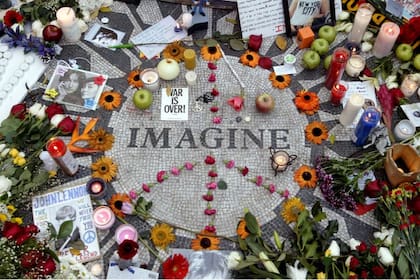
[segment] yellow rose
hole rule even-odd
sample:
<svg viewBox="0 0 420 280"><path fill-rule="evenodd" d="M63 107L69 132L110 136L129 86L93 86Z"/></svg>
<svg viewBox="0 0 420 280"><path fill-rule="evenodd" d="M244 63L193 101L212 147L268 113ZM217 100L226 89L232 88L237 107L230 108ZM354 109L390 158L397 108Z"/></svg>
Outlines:
<svg viewBox="0 0 420 280"><path fill-rule="evenodd" d="M9 155L14 158L16 158L19 153L19 152L16 148L12 148L9 152Z"/></svg>
<svg viewBox="0 0 420 280"><path fill-rule="evenodd" d="M15 217L11 219L11 221L18 224L19 225L21 225L23 223L23 219L20 217Z"/></svg>
<svg viewBox="0 0 420 280"><path fill-rule="evenodd" d="M8 220L8 216L6 214L2 213L0 213L0 222L4 223L4 222Z"/></svg>

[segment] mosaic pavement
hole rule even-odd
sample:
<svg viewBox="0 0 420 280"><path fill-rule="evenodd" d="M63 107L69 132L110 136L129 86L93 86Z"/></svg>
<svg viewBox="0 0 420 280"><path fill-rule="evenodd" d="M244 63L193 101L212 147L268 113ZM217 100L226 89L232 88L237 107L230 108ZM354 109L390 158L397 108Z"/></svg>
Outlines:
<svg viewBox="0 0 420 280"><path fill-rule="evenodd" d="M140 189L142 183L153 182L158 171L182 165L187 161L201 163L192 171L185 171L178 177L171 176L168 180L154 188L145 197L153 202L152 215L198 232L207 224L208 219L203 213L205 204L201 197L205 192L208 168L202 161L210 152L216 158L219 177L227 182L228 189L216 191L213 206L218 210L215 222L218 234L234 237L237 220L242 216L244 208L250 209L257 217L268 239L275 229L284 239L291 235L291 228L278 216L284 198L257 187L245 179L258 175L264 176L281 189L289 189L291 196L299 196L310 207L317 199L321 201L329 219L337 219L340 227L338 236L344 240L354 237L366 241L378 225L371 213L360 217L348 211L333 209L324 201L319 190L301 190L293 180L293 172L302 164L311 164L317 155L349 156L358 150L349 141L349 132L338 124L338 116L341 109L329 106L329 92L322 86L325 70L306 72L297 64L298 74L294 76L291 86L285 90L273 89L268 79L269 72L261 68L243 67L238 61L239 53L224 47L228 60L246 86L245 108L239 114L225 104L228 98L239 93L239 84L223 59L218 62L217 85L221 94L216 100L221 108L222 124L212 124L212 115L209 111L210 104L198 103L204 110L199 112L189 111L189 121L160 121L160 99L156 97L150 110L142 112L135 108L131 100L134 90L127 85L126 76L129 71L143 63L142 68L154 66L158 61L140 61L136 50L111 50L98 48L85 41L81 41L76 44L65 45L60 60L76 59L81 68L109 75L107 86L124 94L124 102L117 111L110 112L102 110L83 112L68 106L69 113L82 116L82 122L86 122L92 117L100 117L97 127L107 127L117 137L113 149L104 154L113 158L119 167L118 177L112 184L112 192L127 192L134 188ZM170 14L175 20L191 7L150 0L140 2L139 6L115 2L112 13L106 15L110 20L108 26L126 33L123 42ZM225 19L238 19L237 11L217 10L208 10L209 26L208 31L199 31L194 34L194 39L208 37L217 30L228 35L238 31L238 27ZM320 111L313 116L305 116L298 113L293 103L294 92L304 88L318 93L321 100ZM333 147L326 140L322 145L316 146L304 140L304 127L312 120L322 120L336 137L336 143ZM275 176L271 166L269 148L272 144L298 156L288 170ZM198 84L189 88L190 109L197 105L195 99L211 89L212 85L207 82L209 71L205 62L200 59L197 64ZM295 53L299 62L303 53L294 44L285 52L280 52L274 43L274 38L264 38L260 54L272 57L275 64L280 64L287 53ZM76 178L63 178L67 185L87 181L90 175L90 166L100 155L76 155L82 167ZM266 91L275 97L276 107L270 115L257 113L254 104L255 95ZM117 224L108 232L99 232L104 259L108 259L117 247L112 235ZM248 166L251 174L244 178L235 170L225 169L222 160L234 160L237 166ZM170 247L189 248L192 235L177 229L177 242ZM163 87L187 87L184 78L185 69L181 66L181 75L174 81L161 83ZM158 264L145 250L141 250L141 261L148 264L150 269L159 270ZM146 223L136 218L128 218L129 222L136 226L140 233L150 229L153 223ZM156 137L168 132L168 143L164 143L163 138L152 144L146 133L154 133ZM57 63L53 61L45 74L50 75ZM343 44L344 37L338 37L332 47ZM221 242L224 249L231 249L232 243ZM165 256L169 253L161 251L160 255Z"/></svg>

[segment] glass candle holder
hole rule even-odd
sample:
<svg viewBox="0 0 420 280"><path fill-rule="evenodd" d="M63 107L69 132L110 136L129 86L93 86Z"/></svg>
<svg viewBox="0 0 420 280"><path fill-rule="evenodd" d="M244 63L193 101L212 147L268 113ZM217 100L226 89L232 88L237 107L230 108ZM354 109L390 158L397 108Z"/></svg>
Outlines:
<svg viewBox="0 0 420 280"><path fill-rule="evenodd" d="M339 106L341 102L341 101L345 95L348 88L348 84L344 81L340 81L335 83L331 90L331 96L330 100L333 106Z"/></svg>
<svg viewBox="0 0 420 280"><path fill-rule="evenodd" d="M325 84L326 89L331 89L334 84L341 79L342 76L344 72L347 61L349 58L350 53L349 52L346 48L340 47L334 50L331 61L330 66L328 70L326 79Z"/></svg>
<svg viewBox="0 0 420 280"><path fill-rule="evenodd" d="M96 228L102 230L106 230L111 228L115 222L116 219L114 214L110 207L106 206L98 206L93 212L93 220Z"/></svg>
<svg viewBox="0 0 420 280"><path fill-rule="evenodd" d="M352 136L352 140L355 144L355 145L360 147L361 146L365 145L371 132L378 124L380 120L381 115L379 111L374 107L370 107L366 108L358 122L358 123L356 127Z"/></svg>
<svg viewBox="0 0 420 280"><path fill-rule="evenodd" d="M50 155L61 169L62 169L64 173L71 176L75 174L78 170L79 166L76 160L71 152L67 147L63 140L59 138L51 138L46 145L46 149Z"/></svg>
<svg viewBox="0 0 420 280"><path fill-rule="evenodd" d="M400 31L400 29L398 25L392 22L384 22L381 27L378 35L375 41L375 43L373 47L373 55L378 58L382 58L390 54L395 43L399 35Z"/></svg>
<svg viewBox="0 0 420 280"><path fill-rule="evenodd" d="M358 55L352 55L347 62L345 70L347 75L351 77L358 77L365 67L366 63L365 59L362 56Z"/></svg>
<svg viewBox="0 0 420 280"><path fill-rule="evenodd" d="M373 14L375 10L375 9L371 4L367 3L364 3L359 5L358 9L355 16L353 26L351 31L348 37L348 41L350 42L361 43L364 33L371 20Z"/></svg>
<svg viewBox="0 0 420 280"><path fill-rule="evenodd" d="M140 78L143 83L143 87L153 92L158 90L160 87L159 76L157 71L151 68L145 68L140 74Z"/></svg>
<svg viewBox="0 0 420 280"><path fill-rule="evenodd" d="M415 126L412 124L410 120L405 119L398 122L394 129L394 135L396 138L396 140L401 141L409 138L414 135L414 134L416 130Z"/></svg>
<svg viewBox="0 0 420 280"><path fill-rule="evenodd" d="M92 197L96 199L100 199L104 198L107 193L107 186L105 182L105 181L100 178L92 178L86 183L86 187L88 192L91 196Z"/></svg>
<svg viewBox="0 0 420 280"><path fill-rule="evenodd" d="M132 225L128 224L122 224L116 229L115 234L115 238L117 243L120 244L125 240L132 240L137 242L138 236L137 230Z"/></svg>

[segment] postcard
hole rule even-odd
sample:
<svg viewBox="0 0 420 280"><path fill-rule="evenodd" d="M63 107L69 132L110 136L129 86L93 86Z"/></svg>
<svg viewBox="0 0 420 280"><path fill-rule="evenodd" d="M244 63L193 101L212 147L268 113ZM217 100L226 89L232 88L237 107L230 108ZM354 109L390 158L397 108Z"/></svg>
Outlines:
<svg viewBox="0 0 420 280"><path fill-rule="evenodd" d="M188 115L189 111L188 109L189 99L188 88L163 88L161 91L161 120L188 120Z"/></svg>
<svg viewBox="0 0 420 280"><path fill-rule="evenodd" d="M420 103L412 103L414 104L409 104L401 105L401 107L407 117L415 127L420 127Z"/></svg>
<svg viewBox="0 0 420 280"><path fill-rule="evenodd" d="M107 27L104 26L97 23L95 23L89 30L85 35L84 39L90 42L99 47L107 48L111 46L114 46L120 44L125 34L124 32ZM114 48L110 48L110 50L117 50Z"/></svg>

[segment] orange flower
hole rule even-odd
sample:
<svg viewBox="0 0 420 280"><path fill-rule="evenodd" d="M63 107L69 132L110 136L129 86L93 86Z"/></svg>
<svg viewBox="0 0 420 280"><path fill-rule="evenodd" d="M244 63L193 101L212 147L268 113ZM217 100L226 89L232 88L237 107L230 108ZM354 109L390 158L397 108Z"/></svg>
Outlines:
<svg viewBox="0 0 420 280"><path fill-rule="evenodd" d="M143 87L143 82L141 81L140 74L140 70L136 69L134 70L132 70L129 74L127 80L130 85L137 88Z"/></svg>
<svg viewBox="0 0 420 280"><path fill-rule="evenodd" d="M175 60L178 62L182 61L184 59L183 54L185 49L182 45L180 41L176 41L168 45L167 46L163 51L163 57L166 58L170 58Z"/></svg>
<svg viewBox="0 0 420 280"><path fill-rule="evenodd" d="M249 66L255 68L258 64L260 58L259 54L253 51L248 50L247 49L245 53L241 55L240 60L240 62L244 65Z"/></svg>
<svg viewBox="0 0 420 280"><path fill-rule="evenodd" d="M241 219L238 224L237 229L236 231L238 235L241 239L245 239L249 236L249 232L246 226L246 222L245 219Z"/></svg>
<svg viewBox="0 0 420 280"><path fill-rule="evenodd" d="M215 61L221 58L222 56L222 54L219 48L219 46L208 46L206 45L202 47L200 52L203 59L207 61Z"/></svg>
<svg viewBox="0 0 420 280"><path fill-rule="evenodd" d="M274 73L276 72L271 72L269 76L269 80L272 82L272 86L277 88L282 89L286 88L290 85L291 81L291 77L288 75L280 75L278 76Z"/></svg>
<svg viewBox="0 0 420 280"><path fill-rule="evenodd" d="M317 121L312 121L314 122L308 124L305 128L305 133L307 140L311 141L313 143L317 144L321 144L324 139L325 141L328 137L328 130L324 123Z"/></svg>
<svg viewBox="0 0 420 280"><path fill-rule="evenodd" d="M107 110L112 110L119 107L121 103L121 94L117 92L111 91L107 91L103 92L99 100L99 105Z"/></svg>
<svg viewBox="0 0 420 280"><path fill-rule="evenodd" d="M125 214L121 211L124 202L127 203L131 203L131 200L128 194L122 193L115 193L117 194L113 194L111 198L108 202L108 203L110 207L116 216L123 218L125 217Z"/></svg>
<svg viewBox="0 0 420 280"><path fill-rule="evenodd" d="M297 94L294 100L294 102L297 108L308 115L312 115L318 111L319 107L319 98L316 93L307 91L308 90L300 90Z"/></svg>
<svg viewBox="0 0 420 280"><path fill-rule="evenodd" d="M214 234L205 230L203 230L200 232L201 233L196 235L196 239L193 239L192 242L191 246L193 250L218 250L220 241L217 237L213 236Z"/></svg>
<svg viewBox="0 0 420 280"><path fill-rule="evenodd" d="M295 171L294 176L294 181L298 183L298 185L302 188L312 188L316 187L316 184L318 179L316 175L316 170L306 165L302 165L300 168Z"/></svg>

